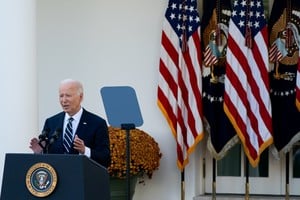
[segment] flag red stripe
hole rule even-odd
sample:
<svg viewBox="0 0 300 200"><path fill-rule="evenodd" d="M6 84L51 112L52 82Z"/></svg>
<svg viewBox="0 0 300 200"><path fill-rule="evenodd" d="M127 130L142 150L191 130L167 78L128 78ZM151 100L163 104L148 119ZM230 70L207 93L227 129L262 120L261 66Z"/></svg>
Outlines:
<svg viewBox="0 0 300 200"><path fill-rule="evenodd" d="M237 110L234 103L230 101L230 99L227 94L226 92L224 95L224 103L226 104L230 111L231 115L230 119L232 120L233 117L234 121L234 124L233 122L235 129L238 126L239 131L237 131L242 137L242 142L243 140L250 153L251 157L255 160L257 159L257 154L255 148L250 142L250 137L247 130L247 126ZM252 124L256 121L255 118L252 113L248 103L246 91L243 89L239 80L239 76L238 78L233 70L229 66L226 72L228 75L228 77L231 81L232 87L234 87L236 91L239 91L239 96L242 101L241 101L247 112L250 119L250 123L252 127L256 125ZM257 130L254 132L257 133Z"/></svg>
<svg viewBox="0 0 300 200"><path fill-rule="evenodd" d="M177 63L179 59L179 55L176 48L173 46L172 41L170 41L168 37L164 31L162 33L162 45L164 49L165 47L166 52L167 52L169 57L172 59L173 63Z"/></svg>
<svg viewBox="0 0 300 200"><path fill-rule="evenodd" d="M170 102L161 89L162 88L158 88L158 98L160 102L161 105L165 105L164 106L165 113L164 111L165 116L168 116L168 121L173 130L177 130L176 129L177 120L176 113L173 112L172 106L170 103ZM167 69L167 68L162 61L161 59L160 61L160 66L159 70L162 77L165 79L169 89L168 92L172 93L172 95L176 97L177 95L177 90L176 83L172 76ZM171 95L166 95L169 96Z"/></svg>

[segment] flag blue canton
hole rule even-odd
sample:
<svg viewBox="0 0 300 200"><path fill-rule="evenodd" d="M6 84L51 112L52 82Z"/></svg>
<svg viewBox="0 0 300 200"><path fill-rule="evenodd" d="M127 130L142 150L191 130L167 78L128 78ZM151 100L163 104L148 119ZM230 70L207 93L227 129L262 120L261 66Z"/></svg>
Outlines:
<svg viewBox="0 0 300 200"><path fill-rule="evenodd" d="M200 18L198 14L197 7L197 1L195 0L188 0L184 1L180 0L171 0L166 11L165 17L169 22L180 40L180 44L182 47L183 36L184 32L185 32L187 40L197 29L200 25Z"/></svg>
<svg viewBox="0 0 300 200"><path fill-rule="evenodd" d="M235 0L234 4L233 5L232 19L243 35L245 35L246 29L246 25L247 25L251 28L251 32L253 36L253 37L266 25L266 21L265 17L263 4L262 1L258 0Z"/></svg>

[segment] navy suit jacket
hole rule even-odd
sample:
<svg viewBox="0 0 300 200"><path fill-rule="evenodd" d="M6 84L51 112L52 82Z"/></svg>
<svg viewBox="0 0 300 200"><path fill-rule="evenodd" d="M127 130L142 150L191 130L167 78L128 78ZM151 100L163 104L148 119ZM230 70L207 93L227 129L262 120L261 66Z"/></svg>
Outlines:
<svg viewBox="0 0 300 200"><path fill-rule="evenodd" d="M91 159L92 159L107 168L110 164L110 148L108 131L106 121L102 118L84 109L75 134L77 134L79 138L83 140L85 145L91 149ZM61 132L58 137L53 143L49 145L47 153L54 154L64 154L63 141L63 125L65 114L65 112L61 112L57 114L47 119L46 119L43 130L47 130L48 134L48 138L52 137L56 130L60 130ZM70 152L72 154L79 154L79 152L72 148Z"/></svg>

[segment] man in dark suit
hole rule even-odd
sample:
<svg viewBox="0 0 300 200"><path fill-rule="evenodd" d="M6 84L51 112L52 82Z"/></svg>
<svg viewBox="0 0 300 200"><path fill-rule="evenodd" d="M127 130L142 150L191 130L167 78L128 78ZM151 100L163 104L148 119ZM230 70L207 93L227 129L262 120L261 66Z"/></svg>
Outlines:
<svg viewBox="0 0 300 200"><path fill-rule="evenodd" d="M66 153L71 154L81 154L89 157L103 166L108 167L110 163L110 148L108 131L106 121L102 118L84 109L81 105L83 98L83 87L81 82L70 79L66 79L61 82L59 89L59 100L62 107L63 111L47 119L46 119L42 133L40 138L33 138L30 143L30 147L34 153L39 153L62 154ZM70 134L70 144L66 144L64 141L68 134ZM70 118L72 118L71 122L71 128L67 126ZM71 129L70 133L65 133L67 129ZM44 138L48 138L45 141Z"/></svg>

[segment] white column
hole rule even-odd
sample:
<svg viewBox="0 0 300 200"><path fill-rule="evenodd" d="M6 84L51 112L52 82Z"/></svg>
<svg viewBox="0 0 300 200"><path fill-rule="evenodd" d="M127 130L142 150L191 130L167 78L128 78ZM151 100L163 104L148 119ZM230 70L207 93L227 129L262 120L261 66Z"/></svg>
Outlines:
<svg viewBox="0 0 300 200"><path fill-rule="evenodd" d="M36 57L36 20L35 16L36 0L0 0L0 88L1 93L0 102L1 109L0 114L0 136L1 140L0 151L0 185L2 182L2 178L4 165L5 153L27 153L32 151L29 148L29 141L32 136L37 135L38 127L37 112L38 108L37 99L37 80Z"/></svg>

